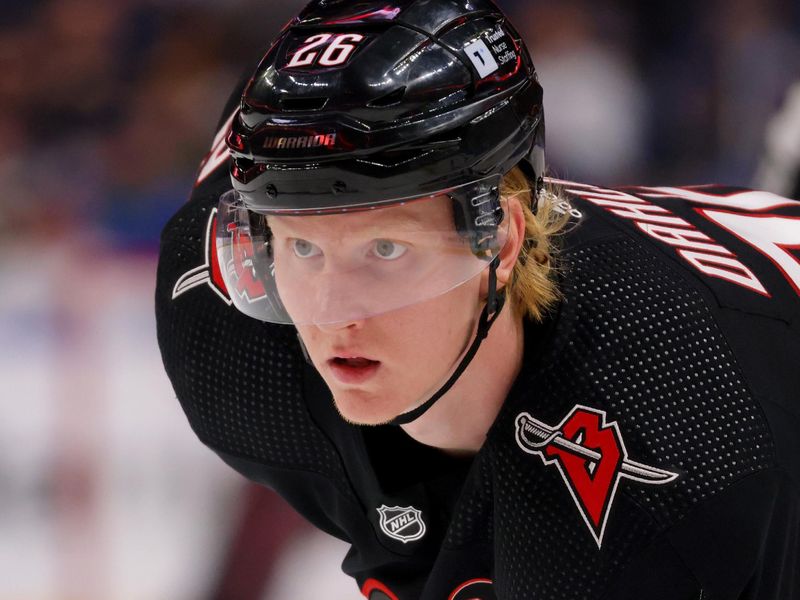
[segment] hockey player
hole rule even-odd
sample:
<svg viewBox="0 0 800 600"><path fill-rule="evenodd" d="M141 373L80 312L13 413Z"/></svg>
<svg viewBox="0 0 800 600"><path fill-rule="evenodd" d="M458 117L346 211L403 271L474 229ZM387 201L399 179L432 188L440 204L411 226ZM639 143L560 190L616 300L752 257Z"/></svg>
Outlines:
<svg viewBox="0 0 800 600"><path fill-rule="evenodd" d="M771 194L719 187L610 189L544 179L544 119L541 90L529 54L515 29L489 0L315 1L284 29L248 83L234 94L190 201L170 222L163 233L156 302L160 347L175 391L197 436L237 471L278 491L316 526L352 544L342 566L369 600L784 599L800 597L800 368L800 204Z"/></svg>

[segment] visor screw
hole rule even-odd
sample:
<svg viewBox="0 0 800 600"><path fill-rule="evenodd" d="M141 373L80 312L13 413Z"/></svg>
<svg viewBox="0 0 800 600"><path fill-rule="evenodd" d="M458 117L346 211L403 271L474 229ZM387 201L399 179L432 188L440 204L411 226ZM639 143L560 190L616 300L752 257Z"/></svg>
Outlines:
<svg viewBox="0 0 800 600"><path fill-rule="evenodd" d="M278 196L278 191L276 187L272 184L269 184L265 189L265 193L269 198L274 199Z"/></svg>
<svg viewBox="0 0 800 600"><path fill-rule="evenodd" d="M347 184L341 181L338 181L333 184L332 189L332 190L334 194L338 194L345 193L347 190Z"/></svg>

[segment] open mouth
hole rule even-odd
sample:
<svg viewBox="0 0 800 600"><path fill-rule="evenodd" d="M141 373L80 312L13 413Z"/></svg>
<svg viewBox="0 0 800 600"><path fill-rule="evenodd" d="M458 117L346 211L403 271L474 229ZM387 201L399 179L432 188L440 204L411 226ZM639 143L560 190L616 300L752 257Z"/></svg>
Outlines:
<svg viewBox="0 0 800 600"><path fill-rule="evenodd" d="M341 357L336 357L328 361L332 372L337 379L342 383L352 385L364 384L372 378L377 373L381 366L381 362L372 360L362 357L351 357L347 358Z"/></svg>
<svg viewBox="0 0 800 600"><path fill-rule="evenodd" d="M354 368L363 368L378 364L379 361L375 361L368 359L360 357L356 358L345 358L337 357L330 361L339 366L344 366Z"/></svg>

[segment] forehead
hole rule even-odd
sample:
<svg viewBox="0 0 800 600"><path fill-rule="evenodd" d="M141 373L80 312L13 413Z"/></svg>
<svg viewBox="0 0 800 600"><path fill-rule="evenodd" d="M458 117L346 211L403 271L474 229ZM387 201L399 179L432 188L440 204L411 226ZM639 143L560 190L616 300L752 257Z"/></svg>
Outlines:
<svg viewBox="0 0 800 600"><path fill-rule="evenodd" d="M442 195L434 197L416 200L383 208L354 211L329 215L307 216L268 216L268 222L274 233L283 233L327 235L365 231L450 231L454 230L452 200L447 196Z"/></svg>

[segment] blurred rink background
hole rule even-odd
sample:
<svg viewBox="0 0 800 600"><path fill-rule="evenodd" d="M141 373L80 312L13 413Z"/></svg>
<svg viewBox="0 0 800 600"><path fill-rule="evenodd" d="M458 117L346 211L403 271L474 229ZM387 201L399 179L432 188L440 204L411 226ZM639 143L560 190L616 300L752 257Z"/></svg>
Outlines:
<svg viewBox="0 0 800 600"><path fill-rule="evenodd" d="M292 600L303 599L352 600L360 596L355 585L337 572L346 547L310 529L270 491L248 485L199 443L188 427L161 366L155 335L152 300L160 228L189 195L197 165L209 148L223 104L239 75L254 68L270 39L303 4L302 0L32 0L0 3L0 407L0 600ZM800 79L800 4L795 0L718 0L696 3L499 0L528 39L546 92L549 161L557 175L600 184L690 184L714 182L749 185L756 175L770 116L781 109L794 79Z"/></svg>

